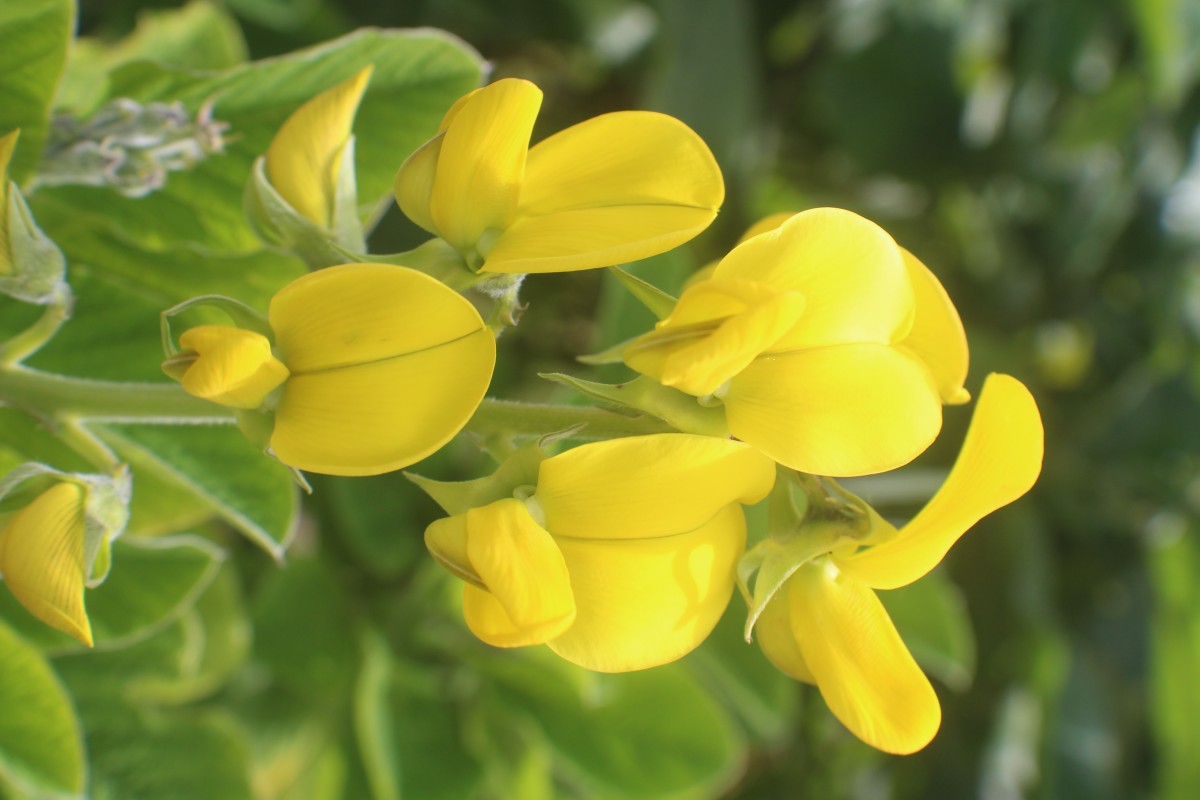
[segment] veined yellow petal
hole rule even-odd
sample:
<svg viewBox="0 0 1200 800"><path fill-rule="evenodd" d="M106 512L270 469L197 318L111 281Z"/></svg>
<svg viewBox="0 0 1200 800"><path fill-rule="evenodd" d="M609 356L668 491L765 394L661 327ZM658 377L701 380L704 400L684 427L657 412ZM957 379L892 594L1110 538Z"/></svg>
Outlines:
<svg viewBox="0 0 1200 800"><path fill-rule="evenodd" d="M766 351L798 323L805 311L805 298L797 292L783 292L760 305L723 321L711 335L676 351L667 359L661 382L697 397L710 394L743 370L759 354Z"/></svg>
<svg viewBox="0 0 1200 800"><path fill-rule="evenodd" d="M430 204L430 215L440 236L461 252L472 251L485 230L501 231L514 220L525 171L529 140L542 98L542 92L532 83L517 79L504 79L476 91L457 108L444 132Z"/></svg>
<svg viewBox="0 0 1200 800"><path fill-rule="evenodd" d="M844 572L876 588L889 589L907 585L934 569L957 539L981 518L1024 495L1032 487L1040 473L1043 454L1043 429L1036 403L1024 385L1010 376L995 373L987 377L960 454L944 484L920 513L893 539L838 561Z"/></svg>
<svg viewBox="0 0 1200 800"><path fill-rule="evenodd" d="M657 666L678 659L696 647L708 636L726 608L733 590L735 564L745 544L745 524L740 507L728 504L697 530L673 536L638 540L608 541L555 537L571 575L577 610L576 622L565 633L547 644L554 652L569 661L597 672L624 672ZM607 516L608 508L596 507L595 516Z"/></svg>
<svg viewBox="0 0 1200 800"><path fill-rule="evenodd" d="M816 680L804 659L792 628L787 584L785 584L763 610L754 628L754 636L764 654L773 665L785 674L797 680L814 685Z"/></svg>
<svg viewBox="0 0 1200 800"><path fill-rule="evenodd" d="M293 208L319 226L331 226L341 153L349 137L355 115L373 68L369 65L351 77L311 99L294 112L277 132L266 154L266 174L272 185Z"/></svg>
<svg viewBox="0 0 1200 800"><path fill-rule="evenodd" d="M262 405L265 398L288 378L290 372L272 353L270 342L260 333L223 325L203 325L184 331L179 340L181 347L197 354L196 360L188 367L181 380L184 389L193 395L235 408L255 409Z"/></svg>
<svg viewBox="0 0 1200 800"><path fill-rule="evenodd" d="M437 170L437 164L440 156L443 134L440 133L411 154L400 167L394 180L394 191L397 202L402 212L413 222L436 236L437 231L430 212L430 206Z"/></svg>
<svg viewBox="0 0 1200 800"><path fill-rule="evenodd" d="M828 560L803 566L787 583L787 597L793 632L798 646L830 710L847 728L867 744L889 753L908 754L921 749L932 739L940 726L941 713L937 695L907 649L881 603L869 586L837 573Z"/></svg>
<svg viewBox="0 0 1200 800"><path fill-rule="evenodd" d="M551 535L534 521L522 501L509 498L466 512L467 550L471 565L487 587L488 591L476 590L464 595L464 612L468 626L482 640L496 646L508 647L542 643L568 630L576 617L576 605L572 592L572 581L562 554ZM495 602L485 602L481 595L490 596Z"/></svg>
<svg viewBox="0 0 1200 800"><path fill-rule="evenodd" d="M458 339L446 343L373 362L295 374L287 381L276 412L271 447L281 462L302 470L337 475L370 475L399 469L421 460L439 449L464 426L484 396L495 364L495 342L491 332L481 328Z"/></svg>
<svg viewBox="0 0 1200 800"><path fill-rule="evenodd" d="M280 357L295 375L376 361L418 352L450 342L484 329L483 321L470 302L432 277L407 268L386 264L348 264L312 272L285 286L270 302L269 318Z"/></svg>
<svg viewBox="0 0 1200 800"><path fill-rule="evenodd" d="M914 288L915 306L913 326L901 344L916 353L930 370L944 402L948 404L960 404L969 401L970 396L963 386L968 370L969 355L966 336L960 317L944 288L933 273L909 252L903 250L904 262Z"/></svg>
<svg viewBox="0 0 1200 800"><path fill-rule="evenodd" d="M0 572L3 582L27 610L44 623L77 639L90 647L93 643L90 625L84 605L85 574L84 563L85 516L83 490L77 484L61 482L46 490L12 517L0 535Z"/></svg>
<svg viewBox="0 0 1200 800"><path fill-rule="evenodd" d="M694 530L712 519L723 507L736 502L754 503L766 496L775 481L775 465L755 449L740 442L697 435L672 433L623 438L583 445L541 462L535 498L545 514L545 527L557 537L596 539L634 539L665 536Z"/></svg>
<svg viewBox="0 0 1200 800"><path fill-rule="evenodd" d="M689 240L708 227L716 216L714 211L674 205L619 206L573 209L537 216L522 216L509 226L487 253L482 271L496 273L544 273L574 271L608 266L635 261L667 251Z"/></svg>
<svg viewBox="0 0 1200 800"><path fill-rule="evenodd" d="M777 212L761 219L751 225L743 234L736 243L738 245L760 234L775 230L798 212L787 211L785 212Z"/></svg>
<svg viewBox="0 0 1200 800"><path fill-rule="evenodd" d="M724 399L730 432L780 463L803 472L837 477L870 474L900 467L917 456L933 441L941 427L941 404L927 368L901 348L872 344L856 344L761 356L732 379Z"/></svg>
<svg viewBox="0 0 1200 800"><path fill-rule="evenodd" d="M724 185L720 170L709 148L696 133L675 117L648 111L622 111L597 116L548 137L530 150L525 184L520 201L520 215L538 216L573 209L619 206L681 206L717 212L724 198Z"/></svg>
<svg viewBox="0 0 1200 800"><path fill-rule="evenodd" d="M804 298L796 292L777 292L764 285L745 281L718 281L695 285L682 295L670 317L660 322L656 329L632 342L622 354L629 366L665 384L697 396L710 394L783 336L799 320L805 305Z"/></svg>
<svg viewBox="0 0 1200 800"><path fill-rule="evenodd" d="M715 270L715 278L740 278L765 283L781 291L788 290L802 292L808 303L804 318L775 348L781 350L860 342L892 343L908 333L914 304L912 286L902 260L901 251L889 235L873 223L847 210L824 208L797 213L777 229L759 235L734 248Z"/></svg>

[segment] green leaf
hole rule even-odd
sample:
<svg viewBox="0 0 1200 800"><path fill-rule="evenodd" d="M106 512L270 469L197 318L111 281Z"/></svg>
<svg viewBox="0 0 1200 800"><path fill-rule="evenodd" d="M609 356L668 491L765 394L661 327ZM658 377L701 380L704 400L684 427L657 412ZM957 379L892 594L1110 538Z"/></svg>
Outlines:
<svg viewBox="0 0 1200 800"><path fill-rule="evenodd" d="M22 131L18 149L10 166L11 177L20 184L29 176L38 161L48 128L49 113L59 79L64 67L75 21L75 3L70 0L7 0L0 4L0 81L0 136L18 127Z"/></svg>
<svg viewBox="0 0 1200 800"><path fill-rule="evenodd" d="M181 101L195 113L208 101L214 101L213 116L232 125L225 153L209 158L188 172L172 173L165 188L154 195L153 214L144 202L103 189L87 187L46 188L37 197L39 203L54 200L66 205L92 228L113 227L127 239L157 252L185 242L208 252L247 253L262 248L243 217L242 196L254 160L265 151L279 126L300 104L371 63L375 68L355 123L359 198L368 216L390 192L395 169L414 150L435 132L442 116L454 100L478 84L481 64L478 56L457 40L438 32L363 30L319 47L210 74L146 61L128 64L113 73L109 97L126 97L141 101ZM51 238L60 238L47 222Z"/></svg>
<svg viewBox="0 0 1200 800"><path fill-rule="evenodd" d="M59 680L41 654L0 621L0 710L0 784L7 783L21 793L44 796L78 796L83 791L85 768L81 731L69 698Z"/></svg>
<svg viewBox="0 0 1200 800"><path fill-rule="evenodd" d="M975 671L975 641L972 627L961 592L938 570L907 586L899 589L879 592L879 596L908 648L922 668L956 691L964 691L971 685Z"/></svg>
<svg viewBox="0 0 1200 800"><path fill-rule="evenodd" d="M592 792L588 796L625 799L717 796L739 776L746 753L745 745L728 715L679 663L640 672L610 675L589 673L560 660L545 650L528 650L504 654L497 653L479 665L509 689L508 701L514 713L527 713L541 727L562 771ZM653 768L647 768L647 753L654 753Z"/></svg>
<svg viewBox="0 0 1200 800"><path fill-rule="evenodd" d="M789 737L799 700L798 683L783 674L770 663L757 645L746 643L742 634L745 606L734 600L715 630L701 646L682 662L732 715L739 719L747 732L758 741L767 745L777 745Z"/></svg>
<svg viewBox="0 0 1200 800"><path fill-rule="evenodd" d="M356 736L373 797L377 800L396 800L400 798L419 798L423 800L466 800L477 797L482 774L479 763L466 751L459 711L448 699L444 688L431 684L432 672L417 665L398 662L378 635L370 635L364 639L364 659L355 687L354 722Z"/></svg>
<svg viewBox="0 0 1200 800"><path fill-rule="evenodd" d="M130 798L170 798L174 800L253 800L254 794L250 784L246 745L239 730L222 717L216 715L194 719L172 716L113 715L87 719L94 800L126 800Z"/></svg>
<svg viewBox="0 0 1200 800"><path fill-rule="evenodd" d="M297 491L287 468L256 451L234 426L168 426L111 424L93 426L98 435L137 466L152 471L163 479L203 500L222 518L276 558L281 559L294 532L298 516Z"/></svg>
<svg viewBox="0 0 1200 800"><path fill-rule="evenodd" d="M256 659L270 669L275 679L298 695L323 704L339 702L352 681L355 667L356 647L349 621L354 618L340 585L323 561L312 558L298 558L267 576L255 599L254 624L255 633L254 652ZM305 631L303 636L296 636L298 624Z"/></svg>
<svg viewBox="0 0 1200 800"><path fill-rule="evenodd" d="M97 650L118 649L137 642L168 625L191 607L216 576L224 556L221 550L206 540L191 535L156 539L122 538L113 543L113 568L107 581L86 593L86 606ZM75 650L80 648L73 639L42 624L26 612L8 592L0 592L0 617L4 617L27 638L48 649Z"/></svg>

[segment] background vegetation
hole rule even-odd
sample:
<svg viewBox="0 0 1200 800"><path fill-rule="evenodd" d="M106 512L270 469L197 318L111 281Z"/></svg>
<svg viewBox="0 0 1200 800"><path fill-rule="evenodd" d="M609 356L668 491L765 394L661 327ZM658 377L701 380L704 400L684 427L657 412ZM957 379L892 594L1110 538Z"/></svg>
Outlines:
<svg viewBox="0 0 1200 800"><path fill-rule="evenodd" d="M529 77L547 92L535 139L606 110L647 107L680 116L709 142L725 171L729 198L715 226L687 248L638 266L640 274L671 291L694 269L726 251L749 223L770 212L836 204L876 220L936 271L960 309L972 347L972 391L991 370L1018 375L1038 398L1048 432L1046 470L1031 496L978 525L948 556L937 591L896 601L945 707L941 733L924 752L904 759L877 754L832 719L815 691L782 678L737 637L740 600L710 642L675 666L629 676L587 676L540 652L496 653L474 641L452 610L455 587L424 554L420 533L436 510L398 475L361 480L322 479L284 569L216 523L198 523L231 554L186 620L207 627L201 654L182 654L182 622L126 650L53 659L83 718L96 797L131 798L803 797L1186 798L1200 796L1200 757L1192 727L1200 715L1200 421L1196 396L1200 386L1200 163L1194 160L1200 105L1200 7L1188 0L842 0L838 2L699 0L446 0L382 4L372 0L226 0L208 45L218 66L290 52L367 26L443 28L477 48L498 76ZM600 273L531 280L523 323L502 339L495 395L566 399L534 373L582 370L571 360L640 331L650 322ZM900 477L860 481L855 487L901 517L934 487L959 445L969 411L951 410L940 442ZM80 33L112 43L175 2L87 0L80 9ZM462 477L485 464L464 445L416 468L435 477ZM393 252L420 240L394 208L371 239L375 252Z"/></svg>

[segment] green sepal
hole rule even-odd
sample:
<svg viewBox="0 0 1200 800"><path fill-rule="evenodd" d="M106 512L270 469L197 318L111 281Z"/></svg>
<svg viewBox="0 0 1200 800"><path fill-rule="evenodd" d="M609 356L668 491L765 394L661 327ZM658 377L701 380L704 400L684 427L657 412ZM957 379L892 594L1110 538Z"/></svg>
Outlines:
<svg viewBox="0 0 1200 800"><path fill-rule="evenodd" d="M676 298L641 278L634 275L619 267L608 267L608 269L630 293L660 320L664 319L669 316L674 309L677 302Z"/></svg>
<svg viewBox="0 0 1200 800"><path fill-rule="evenodd" d="M14 131L0 138L0 292L27 303L42 305L69 305L70 289L64 281L66 261L56 244L40 230L19 188L8 177L8 163L15 149L19 133Z"/></svg>
<svg viewBox="0 0 1200 800"><path fill-rule="evenodd" d="M438 280L452 289L461 293L492 276L476 273L470 269L461 255L451 245L439 238L432 238L412 250L391 254L348 254L353 261L372 263L385 263L410 268L424 273Z"/></svg>
<svg viewBox="0 0 1200 800"><path fill-rule="evenodd" d="M618 343L610 347L595 353L577 356L576 361L585 364L595 366L622 363L624 350L638 337L634 337Z"/></svg>
<svg viewBox="0 0 1200 800"><path fill-rule="evenodd" d="M163 351L169 362L163 366L168 375L175 377L168 369L171 359L185 351L178 344L178 333L202 324L225 324L231 322L235 327L256 332L264 336L273 343L274 337L267 318L255 309L240 301L221 295L205 295L182 302L160 314L160 327ZM187 321L177 321L181 316Z"/></svg>
<svg viewBox="0 0 1200 800"><path fill-rule="evenodd" d="M461 514L473 508L484 506L501 499L513 497L520 487L537 485L539 464L548 457L543 448L551 436L532 441L520 447L489 476L473 480L452 482L434 480L409 472L404 473L405 477L422 489L449 515Z"/></svg>
<svg viewBox="0 0 1200 800"><path fill-rule="evenodd" d="M300 258L313 270L353 262L346 255L366 250L362 227L357 215L357 196L354 173L354 145L352 137L343 148L334 205L334 227L330 229L319 226L292 207L277 191L266 176L265 157L259 157L254 164L243 195L244 209L249 225L264 242L277 249Z"/></svg>
<svg viewBox="0 0 1200 800"><path fill-rule="evenodd" d="M726 438L730 435L723 409L719 406L707 407L700 404L695 397L663 385L645 376L641 376L622 384L605 384L581 379L561 373L539 373L540 377L572 388L587 396L601 401L617 410L635 415L644 413L657 417L681 432Z"/></svg>

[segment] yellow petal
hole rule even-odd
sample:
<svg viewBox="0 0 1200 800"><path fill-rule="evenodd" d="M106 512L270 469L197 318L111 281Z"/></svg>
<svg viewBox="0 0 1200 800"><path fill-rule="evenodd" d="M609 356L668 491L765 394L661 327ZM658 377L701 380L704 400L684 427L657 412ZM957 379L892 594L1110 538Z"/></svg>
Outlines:
<svg viewBox="0 0 1200 800"><path fill-rule="evenodd" d="M729 429L736 438L748 442L782 464L806 473L841 477L876 473L899 467L916 457L933 441L941 427L941 404L927 369L903 349L873 344L858 344L760 356L732 380L724 400Z"/></svg>
<svg viewBox="0 0 1200 800"><path fill-rule="evenodd" d="M603 672L623 672L657 666L678 659L699 645L709 635L726 608L733 590L735 564L745 545L745 523L739 507L728 504L703 526L688 533L652 539L609 541L555 537L571 575L577 611L575 622L566 633L548 643L553 652L582 667ZM605 511L597 509L596 516L606 516Z"/></svg>
<svg viewBox="0 0 1200 800"><path fill-rule="evenodd" d="M555 540L531 518L523 501L509 498L466 512L467 550L472 567L487 587L488 592L469 585L464 596L464 613L468 626L482 640L495 646L510 647L543 643L569 629L577 615L568 568Z"/></svg>
<svg viewBox="0 0 1200 800"><path fill-rule="evenodd" d="M757 306L726 320L709 336L676 351L667 360L662 378L664 384L696 396L709 395L745 368L759 354L767 350L798 323L805 309L805 298L797 292L783 292Z"/></svg>
<svg viewBox="0 0 1200 800"><path fill-rule="evenodd" d="M56 483L14 515L0 534L0 573L6 586L28 611L44 623L77 639L90 647L93 641L84 603L84 546L85 524L83 491L76 483Z"/></svg>
<svg viewBox="0 0 1200 800"><path fill-rule="evenodd" d="M970 396L963 386L968 370L969 359L966 335L957 311L945 290L934 274L909 252L903 251L905 265L913 285L915 298L915 309L913 326L901 344L916 353L930 370L944 402L948 404L960 404L968 401Z"/></svg>
<svg viewBox="0 0 1200 800"><path fill-rule="evenodd" d="M763 610L754 628L754 636L764 654L772 664L782 672L795 679L810 684L816 684L815 679L805 660L793 633L788 596L788 584L785 584Z"/></svg>
<svg viewBox="0 0 1200 800"><path fill-rule="evenodd" d="M648 257L686 242L713 221L725 195L720 170L707 146L691 129L673 117L652 112L628 111L600 115L553 135L530 150L517 221L487 254L485 272L555 272L606 266Z"/></svg>
<svg viewBox="0 0 1200 800"><path fill-rule="evenodd" d="M504 79L476 91L456 109L444 133L430 200L430 215L441 237L462 252L473 251L483 232L504 230L515 217L525 171L529 140L542 98L542 92L530 82L517 79Z"/></svg>
<svg viewBox="0 0 1200 800"><path fill-rule="evenodd" d="M472 583L483 583L470 563L467 546L468 536L466 514L456 514L449 517L436 520L426 528L424 539L428 550L441 565L457 577Z"/></svg>
<svg viewBox="0 0 1200 800"><path fill-rule="evenodd" d="M1010 376L995 373L987 377L960 454L945 482L925 508L891 540L840 561L839 566L854 577L876 588L889 589L907 585L932 570L958 538L981 518L1024 495L1036 481L1041 469L1043 453L1043 428L1036 404L1025 386Z"/></svg>
<svg viewBox="0 0 1200 800"><path fill-rule="evenodd" d="M723 507L736 502L754 503L766 496L775 480L774 463L744 443L690 434L657 434L586 444L541 462L535 498L545 514L545 527L556 536L595 539L635 539L689 532L710 521Z"/></svg>
<svg viewBox="0 0 1200 800"><path fill-rule="evenodd" d="M436 179L437 163L440 156L443 134L439 134L411 154L402 164L395 177L394 190L397 202L402 212L413 222L436 236L437 230L431 215L430 206L434 184Z"/></svg>
<svg viewBox="0 0 1200 800"><path fill-rule="evenodd" d="M611 207L575 209L534 217L521 217L510 226L488 252L481 271L496 273L546 273L585 270L635 261L676 248L707 228L715 216L714 212L679 206L645 206L621 205Z"/></svg>
<svg viewBox="0 0 1200 800"><path fill-rule="evenodd" d="M769 215L757 221L748 228L739 239L736 244L740 244L760 234L775 230L797 213L788 211Z"/></svg>
<svg viewBox="0 0 1200 800"><path fill-rule="evenodd" d="M914 304L912 286L902 260L901 251L888 234L873 223L847 210L822 208L796 214L778 228L755 237L734 248L716 268L715 278L738 278L765 283L780 291L800 291L807 300L807 312L799 324L775 348L781 350L860 342L892 343L908 332Z"/></svg>
<svg viewBox="0 0 1200 800"><path fill-rule="evenodd" d="M267 396L288 378L290 372L272 353L270 341L259 333L223 325L203 325L185 331L180 338L181 348L197 353L197 359L188 367L181 380L184 389L193 395L235 408L254 409L260 407Z"/></svg>
<svg viewBox="0 0 1200 800"><path fill-rule="evenodd" d="M940 726L941 713L937 695L907 649L879 600L868 586L842 575L827 561L803 566L788 582L787 595L794 638L830 710L848 729L866 743L888 753L907 754L920 750L933 738Z"/></svg>
<svg viewBox="0 0 1200 800"><path fill-rule="evenodd" d="M709 395L776 342L795 325L802 315L805 304L804 298L796 292L777 292L764 285L745 281L714 281L698 284L684 292L669 318L660 322L655 330L635 340L623 352L623 358L629 366L667 385L697 396Z"/></svg>
<svg viewBox="0 0 1200 800"><path fill-rule="evenodd" d="M495 362L495 339L489 331L481 329L453 341L374 362L293 375L284 386L269 444L281 462L302 470L333 475L371 475L401 469L437 451L466 424L485 394Z"/></svg>
<svg viewBox="0 0 1200 800"><path fill-rule="evenodd" d="M286 286L270 301L269 320L276 337L276 351L294 375L377 361L430 349L485 329L481 318L470 302L435 279L414 270L386 264L347 264L309 273Z"/></svg>
<svg viewBox="0 0 1200 800"><path fill-rule="evenodd" d="M327 227L331 225L342 150L349 138L355 115L373 68L369 65L351 77L311 99L294 112L277 132L266 154L266 174L272 185L295 210L318 225Z"/></svg>

